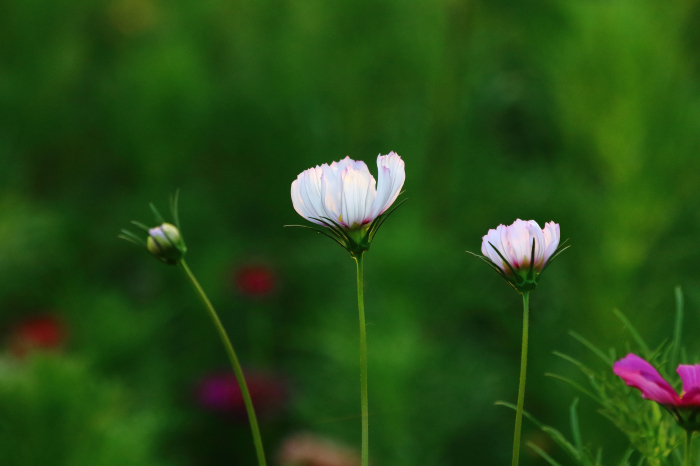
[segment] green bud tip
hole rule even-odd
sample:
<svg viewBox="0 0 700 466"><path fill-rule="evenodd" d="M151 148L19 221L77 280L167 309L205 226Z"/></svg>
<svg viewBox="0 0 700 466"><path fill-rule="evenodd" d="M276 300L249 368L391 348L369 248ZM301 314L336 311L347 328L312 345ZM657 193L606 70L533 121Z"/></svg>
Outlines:
<svg viewBox="0 0 700 466"><path fill-rule="evenodd" d="M186 254L186 247L183 239L177 227L168 223L164 223L157 227L149 229L149 236L147 240L147 247L150 253L159 260L171 265L175 265Z"/></svg>

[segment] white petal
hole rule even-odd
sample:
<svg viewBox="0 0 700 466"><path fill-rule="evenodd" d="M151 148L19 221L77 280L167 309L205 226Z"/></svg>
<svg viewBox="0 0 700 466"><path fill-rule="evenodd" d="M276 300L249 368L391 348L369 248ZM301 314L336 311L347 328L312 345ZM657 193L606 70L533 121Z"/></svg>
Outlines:
<svg viewBox="0 0 700 466"><path fill-rule="evenodd" d="M314 223L321 224L320 222L314 219L325 215L321 197L320 184L321 186L320 177L321 172L320 167L315 167L302 172L292 184L291 189L291 194L294 208L301 216Z"/></svg>
<svg viewBox="0 0 700 466"><path fill-rule="evenodd" d="M510 269L505 264L494 248L494 247L505 256L501 239L502 230L506 228L502 225L498 225L497 229L490 229L488 233L483 237L481 250L483 255L488 257L491 261L505 272L507 273L511 273Z"/></svg>
<svg viewBox="0 0 700 466"><path fill-rule="evenodd" d="M372 209L370 221L385 212L391 206L398 196L405 181L405 164L399 155L392 151L386 156L379 155L377 159L378 175L377 196Z"/></svg>
<svg viewBox="0 0 700 466"><path fill-rule="evenodd" d="M341 201L342 223L349 228L357 227L365 224L371 213L372 206L376 197L376 182L363 162L357 162L353 165L350 165L345 168L342 174L342 190Z"/></svg>
<svg viewBox="0 0 700 466"><path fill-rule="evenodd" d="M327 214L327 217L331 219L335 222L341 222L341 203L342 181L340 167L346 167L352 160L347 157L339 162L333 162L331 165L325 164L321 166L323 174L321 180L321 196L324 208Z"/></svg>

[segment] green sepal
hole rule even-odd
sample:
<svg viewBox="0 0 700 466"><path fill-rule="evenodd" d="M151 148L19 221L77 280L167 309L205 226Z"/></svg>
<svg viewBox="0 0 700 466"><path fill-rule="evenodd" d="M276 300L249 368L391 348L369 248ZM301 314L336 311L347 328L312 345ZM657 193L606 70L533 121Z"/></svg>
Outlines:
<svg viewBox="0 0 700 466"><path fill-rule="evenodd" d="M533 237L531 252L531 257L530 266L526 274L520 273L516 270L497 248L490 242L488 243L497 254L511 273L507 273L503 270L488 257L472 253L467 251L469 253L485 262L520 293L528 292L535 290L542 274L553 260L560 254L571 246L564 246L568 239L561 243L547 261L539 272L535 272L534 267L534 259L536 243Z"/></svg>
<svg viewBox="0 0 700 466"><path fill-rule="evenodd" d="M699 416L700 412L700 408L688 407L681 407L666 405L661 405L674 417L679 426L687 431L693 432L700 431L700 420Z"/></svg>
<svg viewBox="0 0 700 466"><path fill-rule="evenodd" d="M337 238L337 237L331 235L319 229L313 227L302 225L285 225L282 227L297 227L312 230L329 238L335 242L342 247L345 248L345 247Z"/></svg>
<svg viewBox="0 0 700 466"><path fill-rule="evenodd" d="M354 257L357 257L368 251L376 233L386 220L406 199L404 199L396 205L386 212L376 217L369 225L357 230L353 230L349 233L347 228L335 220L327 217L310 217L311 220L318 222L327 228L327 232L314 227L299 225L285 225L285 227L300 227L312 230L322 234L328 237L340 245ZM365 230L360 239L353 238L352 233Z"/></svg>
<svg viewBox="0 0 700 466"><path fill-rule="evenodd" d="M402 200L396 205L390 209L386 212L378 216L372 223L366 235L369 237L369 242L373 241L374 237L379 229L390 215L407 200L407 198Z"/></svg>
<svg viewBox="0 0 700 466"><path fill-rule="evenodd" d="M132 232L122 228L121 233L118 237L119 238L126 240L135 244L138 246L146 246L146 241Z"/></svg>

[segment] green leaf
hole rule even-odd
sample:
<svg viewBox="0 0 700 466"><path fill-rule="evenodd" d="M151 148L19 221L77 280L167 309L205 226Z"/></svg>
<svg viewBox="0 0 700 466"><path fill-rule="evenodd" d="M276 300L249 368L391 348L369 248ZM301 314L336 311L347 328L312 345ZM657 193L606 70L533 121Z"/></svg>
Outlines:
<svg viewBox="0 0 700 466"><path fill-rule="evenodd" d="M524 418L525 417L535 424L538 428L542 429L547 426L542 424L538 421L526 411L524 409L523 414ZM512 403L501 401L497 401L496 400L495 405L500 406L504 406L512 409L516 411L517 411L517 406L512 404Z"/></svg>
<svg viewBox="0 0 700 466"><path fill-rule="evenodd" d="M602 400L594 394L581 386L581 385L575 382L570 379L560 375L551 373L545 373L545 376L560 380L572 386L578 390L598 403L602 404Z"/></svg>
<svg viewBox="0 0 700 466"><path fill-rule="evenodd" d="M613 362L603 351L598 348L593 344L573 330L572 330L567 333L585 346L595 354L601 358L606 364L612 366Z"/></svg>
<svg viewBox="0 0 700 466"><path fill-rule="evenodd" d="M617 309L613 309L613 313L617 316L628 329L630 333L633 338L637 343L642 351L644 357L648 360L650 355L650 352L648 347L641 337L637 330L632 325L623 313Z"/></svg>
<svg viewBox="0 0 700 466"><path fill-rule="evenodd" d="M369 238L371 242L376 234L376 233L390 215L399 207L405 202L409 199L405 198L395 206L391 208L391 209L380 216L381 220L372 233L371 237Z"/></svg>
<svg viewBox="0 0 700 466"><path fill-rule="evenodd" d="M557 462L541 449L537 446L531 442L527 442L527 446L534 450L537 453L549 464L552 466L561 466L561 464Z"/></svg>
<svg viewBox="0 0 700 466"><path fill-rule="evenodd" d="M175 194L170 196L170 206L171 214L174 220L176 228L181 229L179 217L179 192L180 192L179 188L175 192Z"/></svg>
<svg viewBox="0 0 700 466"><path fill-rule="evenodd" d="M284 227L297 227L312 230L329 238L338 244L342 247L347 250L345 246L337 239L329 234L321 230L309 226L301 225L284 225Z"/></svg>
<svg viewBox="0 0 700 466"><path fill-rule="evenodd" d="M501 276L501 277L510 282L510 281L503 271L488 258L484 256L478 255L469 251L464 251L466 252L477 258L481 260L485 263Z"/></svg>
<svg viewBox="0 0 700 466"><path fill-rule="evenodd" d="M142 223L137 221L132 221L131 223L141 229L147 233L149 233L150 228Z"/></svg>
<svg viewBox="0 0 700 466"><path fill-rule="evenodd" d="M631 447L629 447L619 464L619 466L629 466L629 460L632 454L634 453L635 449Z"/></svg>
<svg viewBox="0 0 700 466"><path fill-rule="evenodd" d="M682 326L684 318L684 304L682 291L680 286L675 287L675 294L676 308L675 317L674 334L672 344L672 349L670 359L670 366L675 368L678 363L682 332Z"/></svg>
<svg viewBox="0 0 700 466"><path fill-rule="evenodd" d="M562 247L568 240L567 238L564 242L559 245L557 249L550 257L547 261L544 266L541 270L539 274L540 275L544 272L553 261L563 252L571 246L569 245Z"/></svg>
<svg viewBox="0 0 700 466"><path fill-rule="evenodd" d="M117 237L124 239L135 244L139 246L147 246L146 241L132 232L123 228L121 231L122 234Z"/></svg>
<svg viewBox="0 0 700 466"><path fill-rule="evenodd" d="M157 209L153 203L149 204L151 210L154 215L155 220L159 225L165 223L164 219Z"/></svg>
<svg viewBox="0 0 700 466"><path fill-rule="evenodd" d="M579 451L583 448L578 417L576 407L580 399L575 398L570 408L570 420L574 444Z"/></svg>

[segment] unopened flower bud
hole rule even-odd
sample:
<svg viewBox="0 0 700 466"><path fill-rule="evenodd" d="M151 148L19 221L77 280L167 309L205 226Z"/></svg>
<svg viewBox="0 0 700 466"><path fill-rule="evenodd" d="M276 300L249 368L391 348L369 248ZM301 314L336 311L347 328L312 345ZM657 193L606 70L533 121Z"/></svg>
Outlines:
<svg viewBox="0 0 700 466"><path fill-rule="evenodd" d="M164 223L157 227L149 229L149 236L147 240L147 247L150 253L158 259L168 264L175 265L184 255L186 251L186 247L183 239L177 227L168 223Z"/></svg>

